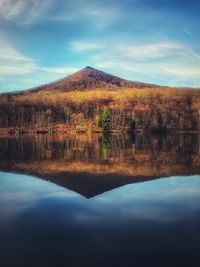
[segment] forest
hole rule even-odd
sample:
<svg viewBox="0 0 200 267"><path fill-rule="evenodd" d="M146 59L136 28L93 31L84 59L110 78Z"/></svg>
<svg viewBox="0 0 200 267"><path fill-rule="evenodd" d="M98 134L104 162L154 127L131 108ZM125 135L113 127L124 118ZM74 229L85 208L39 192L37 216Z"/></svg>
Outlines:
<svg viewBox="0 0 200 267"><path fill-rule="evenodd" d="M175 89L163 89L129 89L117 91L102 91L98 90L85 92L67 92L63 93L43 92L14 95L15 94L5 94L0 97L0 128L5 130L21 132L33 131L34 132L40 131L55 132L64 131L62 132L73 131L81 132L90 131L98 132L105 131L119 132L142 131L182 131L184 132L200 130L200 99L199 90Z"/></svg>

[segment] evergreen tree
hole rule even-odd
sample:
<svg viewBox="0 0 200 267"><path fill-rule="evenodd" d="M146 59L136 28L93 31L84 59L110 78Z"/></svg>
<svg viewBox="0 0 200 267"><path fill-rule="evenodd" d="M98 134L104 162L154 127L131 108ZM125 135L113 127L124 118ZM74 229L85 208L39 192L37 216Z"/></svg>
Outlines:
<svg viewBox="0 0 200 267"><path fill-rule="evenodd" d="M101 125L103 133L107 133L110 129L110 113L108 109L106 108L104 108L101 114Z"/></svg>

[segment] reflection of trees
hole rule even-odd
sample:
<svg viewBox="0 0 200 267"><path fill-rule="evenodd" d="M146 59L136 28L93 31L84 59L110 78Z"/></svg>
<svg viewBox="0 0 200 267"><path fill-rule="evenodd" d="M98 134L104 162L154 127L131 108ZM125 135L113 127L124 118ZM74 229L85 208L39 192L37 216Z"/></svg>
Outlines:
<svg viewBox="0 0 200 267"><path fill-rule="evenodd" d="M111 145L110 144L110 136L109 132L104 132L102 138L100 138L100 145L102 150L103 156L105 159L108 157L108 153Z"/></svg>
<svg viewBox="0 0 200 267"><path fill-rule="evenodd" d="M198 173L200 168L199 141L197 135L152 135L150 136L137 134L136 136L126 136L104 134L104 135L88 137L83 135L77 136L57 136L41 135L34 137L24 136L0 139L0 152L1 169L5 167L4 162L8 163L6 166L12 168L14 164L19 162L29 164L34 161L41 165L41 169L48 167L52 171L56 163L63 169L74 171L78 171L78 165L83 171L95 170L99 163L99 172L110 171L112 165L112 172L127 173L128 169L133 176L137 169L137 175L154 175L160 172L160 175L167 175L181 173L182 170L188 169L188 172L194 173ZM47 167L43 166L44 161ZM119 171L119 165L121 168Z"/></svg>
<svg viewBox="0 0 200 267"><path fill-rule="evenodd" d="M85 135L67 136L59 136L39 135L36 137L31 137L27 135L23 135L18 137L4 138L0 138L0 160L14 160L49 159L77 160L86 161L94 161L101 160L106 155L110 157L125 159L125 158L130 157L133 159L135 155L142 154L148 155L152 157L156 157L160 154L166 154L170 157L177 156L181 158L185 155L195 155L199 153L199 142L198 135L194 134L187 135L183 134L173 135L148 135L138 134L134 136L122 135L110 135L108 132L103 135L89 137Z"/></svg>
<svg viewBox="0 0 200 267"><path fill-rule="evenodd" d="M36 137L23 136L8 138L0 138L0 170L19 172L40 177L89 196L94 195L99 192L104 192L112 188L133 182L147 180L160 177L165 177L177 175L185 175L200 174L200 166L199 141L197 135L156 135L150 136L138 134L134 136L107 135L93 136L78 135L74 136L59 136L39 135Z"/></svg>

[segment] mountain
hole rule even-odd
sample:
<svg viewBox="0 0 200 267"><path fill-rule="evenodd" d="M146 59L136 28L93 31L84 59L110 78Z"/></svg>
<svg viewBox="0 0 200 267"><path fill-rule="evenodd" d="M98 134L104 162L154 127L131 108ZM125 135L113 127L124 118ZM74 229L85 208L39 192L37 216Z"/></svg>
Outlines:
<svg viewBox="0 0 200 267"><path fill-rule="evenodd" d="M58 81L32 89L14 93L0 95L0 133L19 133L23 132L30 133L37 133L41 132L54 133L85 132L101 132L107 131L115 133L130 132L149 132L153 131L166 132L200 132L200 89L164 87L138 82L131 82L95 69L87 66L86 68Z"/></svg>
<svg viewBox="0 0 200 267"><path fill-rule="evenodd" d="M124 88L148 88L155 87L156 85L140 82L135 82L126 80L110 74L104 72L88 66L83 69L77 72L62 79L49 84L38 87L31 90L32 92L45 91L57 91L64 92L77 90L80 91L85 91L91 89L98 89L103 88L105 89L116 90L123 87Z"/></svg>

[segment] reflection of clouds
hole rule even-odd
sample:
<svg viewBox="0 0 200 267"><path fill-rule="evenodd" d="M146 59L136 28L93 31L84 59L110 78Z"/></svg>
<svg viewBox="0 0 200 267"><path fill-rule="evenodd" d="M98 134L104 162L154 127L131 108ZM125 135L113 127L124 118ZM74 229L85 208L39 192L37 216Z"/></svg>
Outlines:
<svg viewBox="0 0 200 267"><path fill-rule="evenodd" d="M81 197L77 194L79 193L74 192L69 190L63 189L63 191L59 192L52 192L46 193L41 197L46 198L52 197L57 198L74 198L78 196L79 197Z"/></svg>
<svg viewBox="0 0 200 267"><path fill-rule="evenodd" d="M0 173L0 188L2 188L0 196L0 206L1 222L9 220L18 215L26 210L39 212L45 205L47 212L47 219L57 220L52 216L58 215L62 222L66 223L70 222L76 225L99 224L114 221L117 223L143 221L155 221L165 223L171 223L183 220L186 218L194 216L200 209L200 195L199 191L200 181L200 176L186 177L179 177L165 178L142 183L127 185L122 187L95 197L91 199L86 199L78 194L58 186L42 180L27 176L7 173Z"/></svg>
<svg viewBox="0 0 200 267"><path fill-rule="evenodd" d="M113 191L104 193L104 194L99 196L98 198L105 202L110 201L110 197L114 199L116 197L115 201L123 201L133 199L143 200L143 201L152 199L153 198L157 199L161 199L169 197L178 198L184 195L188 196L192 196L199 195L199 190L198 190L200 182L200 176L181 177L180 176L176 177L164 178L151 181L144 182L136 184L126 185Z"/></svg>
<svg viewBox="0 0 200 267"><path fill-rule="evenodd" d="M150 206L152 207L142 207L126 208L122 210L122 211L121 217L124 217L128 219L135 219L151 221L170 222L180 221L184 219L186 213L185 210L185 208L182 212L177 206L175 210L171 209L171 207L156 207Z"/></svg>
<svg viewBox="0 0 200 267"><path fill-rule="evenodd" d="M5 187L4 186L0 186L0 191L3 191Z"/></svg>
<svg viewBox="0 0 200 267"><path fill-rule="evenodd" d="M22 212L26 209L31 208L38 201L42 198L44 199L52 197L57 199L60 198L65 198L65 199L69 198L76 197L77 194L71 191L66 190L49 182L43 181L39 179L32 177L24 175L8 173L0 173L0 185L1 183L0 190L1 191L0 198L0 207L1 221L4 217L6 219L17 215Z"/></svg>
<svg viewBox="0 0 200 267"><path fill-rule="evenodd" d="M188 217L194 216L200 209L200 196L199 192L200 178L199 176L194 176L192 177L174 177L167 179L167 178L139 184L128 185L109 192L107 192L90 200L83 206L88 208L87 209L76 211L70 214L72 220L77 224L98 223L111 220L116 222L132 220L132 221L155 221L165 223L171 223L181 221Z"/></svg>
<svg viewBox="0 0 200 267"><path fill-rule="evenodd" d="M103 203L107 206L112 205L112 200L121 207L120 212L115 215L119 218L126 218L150 220L167 221L175 221L184 219L185 215L187 214L192 216L195 212L200 210L199 199L200 201L199 185L200 187L200 176L193 176L189 177L177 177L165 178L153 181L143 183L139 184L128 185L121 188L115 190L109 193L106 193L99 197Z"/></svg>

